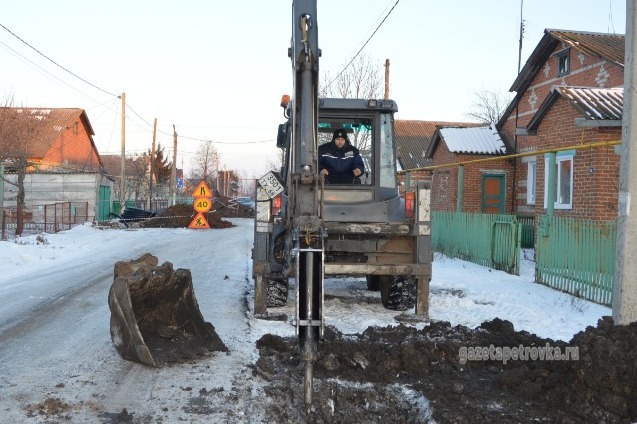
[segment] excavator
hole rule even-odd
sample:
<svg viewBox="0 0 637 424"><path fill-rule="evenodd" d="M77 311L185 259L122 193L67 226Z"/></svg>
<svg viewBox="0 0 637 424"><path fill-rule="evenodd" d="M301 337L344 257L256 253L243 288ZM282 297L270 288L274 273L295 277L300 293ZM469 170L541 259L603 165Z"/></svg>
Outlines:
<svg viewBox="0 0 637 424"><path fill-rule="evenodd" d="M256 206L253 249L254 313L257 318L274 319L276 308L287 304L289 289L293 281L295 289L295 327L302 358L305 363L304 399L309 412L312 403L313 385L313 366L318 356L318 347L324 331L324 280L326 276L356 276L365 278L368 290L380 291L380 299L385 308L405 312L414 309L413 319L428 320L428 303L432 256L430 229L430 181L420 181L401 195L397 175L394 115L398 110L396 102L390 99L319 98L319 59L322 53L318 46L317 0L292 0L292 40L288 50L293 72L293 96L283 96L281 103L286 121L278 127L277 145L282 151L282 167L258 179L256 185ZM366 171L351 182L332 184L319 172L318 147L330 141L335 130L343 130L360 153Z"/></svg>

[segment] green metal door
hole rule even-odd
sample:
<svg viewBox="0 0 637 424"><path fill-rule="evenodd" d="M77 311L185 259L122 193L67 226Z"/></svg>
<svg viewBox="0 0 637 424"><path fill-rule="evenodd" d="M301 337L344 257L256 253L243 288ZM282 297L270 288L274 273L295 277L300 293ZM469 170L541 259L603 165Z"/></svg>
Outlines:
<svg viewBox="0 0 637 424"><path fill-rule="evenodd" d="M482 213L487 213L504 214L504 175L484 175L482 181Z"/></svg>
<svg viewBox="0 0 637 424"><path fill-rule="evenodd" d="M105 221L109 219L110 208L111 200L111 188L108 186L99 186L98 214L97 221Z"/></svg>

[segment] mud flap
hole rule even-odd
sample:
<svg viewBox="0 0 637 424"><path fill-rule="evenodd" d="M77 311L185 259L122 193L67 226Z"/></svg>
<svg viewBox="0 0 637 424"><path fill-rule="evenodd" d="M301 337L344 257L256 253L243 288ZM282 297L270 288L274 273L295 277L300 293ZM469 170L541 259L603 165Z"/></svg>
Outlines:
<svg viewBox="0 0 637 424"><path fill-rule="evenodd" d="M108 303L111 311L110 330L113 344L123 358L153 366L160 366L169 362L184 362L214 351L227 352L227 348L216 333L211 323L205 322L198 306L194 293L190 271L186 269L174 269L169 261L157 267L158 260L154 255L146 254L136 260L115 263L114 280L109 292Z"/></svg>

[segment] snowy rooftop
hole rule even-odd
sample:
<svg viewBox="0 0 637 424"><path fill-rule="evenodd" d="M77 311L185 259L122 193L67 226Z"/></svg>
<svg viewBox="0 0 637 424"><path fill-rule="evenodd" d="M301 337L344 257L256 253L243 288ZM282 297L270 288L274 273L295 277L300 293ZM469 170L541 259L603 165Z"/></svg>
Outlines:
<svg viewBox="0 0 637 424"><path fill-rule="evenodd" d="M502 154L506 153L506 147L497 130L494 123L490 125L482 127L462 128L452 127L440 128L440 134L444 141L450 152L455 153L488 154Z"/></svg>

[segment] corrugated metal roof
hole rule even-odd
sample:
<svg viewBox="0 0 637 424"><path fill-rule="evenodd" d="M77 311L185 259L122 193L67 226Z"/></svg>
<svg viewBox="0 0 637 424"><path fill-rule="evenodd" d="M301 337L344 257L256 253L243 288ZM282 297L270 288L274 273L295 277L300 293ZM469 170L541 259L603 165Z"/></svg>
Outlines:
<svg viewBox="0 0 637 424"><path fill-rule="evenodd" d="M621 120L623 112L623 87L607 88L584 87L556 86L553 89L566 99L589 120Z"/></svg>
<svg viewBox="0 0 637 424"><path fill-rule="evenodd" d="M480 154L489 154L494 155L507 153L506 146L495 127L495 123L488 126L468 128L440 128L440 134L450 152L455 153Z"/></svg>
<svg viewBox="0 0 637 424"><path fill-rule="evenodd" d="M614 34L552 29L545 29L543 36L529 57L513 83L509 91L518 93L507 108L501 119L498 123L498 127L502 127L534 79L536 74L541 71L544 65L559 43L563 43L587 55L598 56L624 68L625 38L624 34Z"/></svg>
<svg viewBox="0 0 637 424"><path fill-rule="evenodd" d="M553 86L551 91L527 125L527 130L531 132L536 131L540 123L555 101L560 97L565 99L586 119L591 121L595 120L622 121L623 105L623 87L607 88L563 86Z"/></svg>
<svg viewBox="0 0 637 424"><path fill-rule="evenodd" d="M444 126L454 126L459 127L474 126L479 124L457 122L437 121L401 120L395 120L395 135L396 139L398 160L403 169L411 169L420 168L432 165L432 160L425 156L430 144L437 127Z"/></svg>
<svg viewBox="0 0 637 424"><path fill-rule="evenodd" d="M546 32L566 45L571 47L588 55L602 57L622 67L624 66L625 38L624 34L614 34L570 31L554 29L547 29Z"/></svg>
<svg viewBox="0 0 637 424"><path fill-rule="evenodd" d="M545 34L529 57L523 68L518 75L509 91L525 91L528 86L532 81L534 77L543 67L545 63L560 42L572 47L577 50L589 55L598 56L606 59L622 67L624 66L625 38L624 34L613 34L551 29L545 29Z"/></svg>
<svg viewBox="0 0 637 424"><path fill-rule="evenodd" d="M44 156L54 142L59 136L60 132L67 128L72 127L76 121L82 120L90 136L94 135L93 130L83 109L75 108L34 108L2 107L0 110L0 116L7 118L15 119L13 128L31 129L33 132L28 136L28 140L21 140L22 143L26 142L28 151L27 153L30 158L40 159ZM0 138L0 149L7 151L14 149L16 140Z"/></svg>

